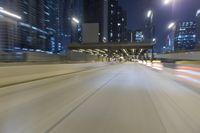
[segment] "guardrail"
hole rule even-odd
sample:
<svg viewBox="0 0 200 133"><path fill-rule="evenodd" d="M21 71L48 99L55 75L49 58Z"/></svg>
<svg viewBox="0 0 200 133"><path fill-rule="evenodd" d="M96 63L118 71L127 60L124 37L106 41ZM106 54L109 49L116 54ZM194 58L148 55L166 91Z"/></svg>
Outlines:
<svg viewBox="0 0 200 133"><path fill-rule="evenodd" d="M200 89L200 63L199 61L195 61L191 62L192 61L187 62L183 62L169 63L162 63L161 61L157 61L149 62L151 61L144 62L141 61L138 63L143 64L149 67L150 67L155 70L170 74L171 75L175 77L172 77L176 80L180 81L185 84L187 84L196 88Z"/></svg>
<svg viewBox="0 0 200 133"><path fill-rule="evenodd" d="M20 53L20 54L16 52L12 52L8 53L4 52L0 52L0 61L3 62L11 62L15 61L18 62L25 61L26 57L24 53Z"/></svg>
<svg viewBox="0 0 200 133"><path fill-rule="evenodd" d="M164 59L179 60L191 60L200 61L200 51L194 51L190 52L185 52L175 53L161 54L156 54L155 57L157 59Z"/></svg>

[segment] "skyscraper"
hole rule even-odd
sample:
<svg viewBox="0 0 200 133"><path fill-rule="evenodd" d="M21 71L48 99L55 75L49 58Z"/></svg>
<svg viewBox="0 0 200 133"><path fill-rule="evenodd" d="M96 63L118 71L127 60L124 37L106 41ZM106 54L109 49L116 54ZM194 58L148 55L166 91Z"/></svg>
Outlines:
<svg viewBox="0 0 200 133"><path fill-rule="evenodd" d="M123 42L127 40L127 16L126 11L123 10L121 6L119 6L118 1L119 0L109 0L108 3L108 41L111 42L119 42L117 43Z"/></svg>
<svg viewBox="0 0 200 133"><path fill-rule="evenodd" d="M117 11L117 34L118 32L116 40L118 42L127 42L127 31L128 33L127 28L127 15L126 11L123 10L122 7L118 6Z"/></svg>
<svg viewBox="0 0 200 133"><path fill-rule="evenodd" d="M45 18L47 15L47 13L45 11L44 4L45 4L43 0L33 1L27 0L23 0L25 1L16 1L16 8L18 13L22 16L22 20L18 23L19 41L20 48L34 50L41 50L45 51L47 50L48 40L48 34L45 30Z"/></svg>
<svg viewBox="0 0 200 133"><path fill-rule="evenodd" d="M109 0L108 3L108 41L111 42L117 42L118 31L117 30L118 25L117 18L118 2L118 0Z"/></svg>
<svg viewBox="0 0 200 133"><path fill-rule="evenodd" d="M175 38L175 43L174 45L175 51L187 50L191 50L196 48L196 41L197 43L196 36L196 22L192 21L182 21L178 23L176 27Z"/></svg>
<svg viewBox="0 0 200 133"><path fill-rule="evenodd" d="M101 0L84 0L83 9L84 7L84 23L98 23L99 27L99 42L103 42L105 38L105 33L106 27L105 29L105 24L107 24L106 11L107 9L106 10L107 1Z"/></svg>
<svg viewBox="0 0 200 133"><path fill-rule="evenodd" d="M198 9L196 14L197 26L196 31L197 33L197 46L199 50L200 48L200 9L199 10Z"/></svg>
<svg viewBox="0 0 200 133"><path fill-rule="evenodd" d="M43 0L32 1L28 0L19 1L17 0L11 1L7 0L5 1L1 1L1 4L5 6L2 8L4 8L10 11L10 12L14 12L21 16L22 19L17 22L16 25L16 29L17 31L8 38L7 39L7 46L11 45L9 40L13 37L16 37L14 44L10 49L15 50L15 49L19 50L19 49L23 50L38 51L46 51L49 43L48 33L45 28L46 26L47 21L49 21L48 18L49 13L45 11L45 1ZM13 33L15 29L11 29L6 31L9 33ZM7 21L7 25L9 24Z"/></svg>
<svg viewBox="0 0 200 133"><path fill-rule="evenodd" d="M5 52L12 52L13 48L18 46L18 42L17 38L18 40L17 27L17 23L19 20L19 19L11 17L7 15L0 13L0 53ZM3 10L7 10L7 5L8 5L5 1L5 7L0 7L0 10L3 11ZM1 0L1 3L0 4L4 4Z"/></svg>
<svg viewBox="0 0 200 133"><path fill-rule="evenodd" d="M122 42L127 41L127 15L126 11L122 9L122 7L118 5L118 0L84 0L83 8L84 10L84 23L98 23L99 25L99 41L102 42L118 42L118 43Z"/></svg>
<svg viewBox="0 0 200 133"><path fill-rule="evenodd" d="M1 0L0 5L3 5L5 9L11 12L18 14L23 19L19 20L16 20L12 18L8 18L7 16L0 14L5 19L1 19L0 24L0 31L2 31L0 35L0 45L1 49L8 49L17 50L45 52L46 51L54 53L58 53L65 52L66 46L72 39L76 40L80 39L79 33L81 28L80 25L77 27L72 27L72 16L76 16L81 18L81 6L82 0L75 0L77 1L69 0Z"/></svg>

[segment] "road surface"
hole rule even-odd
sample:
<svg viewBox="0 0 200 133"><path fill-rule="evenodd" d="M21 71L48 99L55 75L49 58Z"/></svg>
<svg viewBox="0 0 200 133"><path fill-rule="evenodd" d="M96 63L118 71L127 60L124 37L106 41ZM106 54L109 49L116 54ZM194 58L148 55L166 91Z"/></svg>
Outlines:
<svg viewBox="0 0 200 133"><path fill-rule="evenodd" d="M21 84L8 87L0 88L0 133L200 133L200 94L174 81L170 75L166 75L145 66L139 64L129 63L124 64L113 65L90 70L78 73Z"/></svg>

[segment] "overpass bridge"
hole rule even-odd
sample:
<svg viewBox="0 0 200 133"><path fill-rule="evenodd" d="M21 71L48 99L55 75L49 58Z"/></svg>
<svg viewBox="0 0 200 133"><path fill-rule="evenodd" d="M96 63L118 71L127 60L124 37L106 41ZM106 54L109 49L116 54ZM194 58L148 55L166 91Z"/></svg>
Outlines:
<svg viewBox="0 0 200 133"><path fill-rule="evenodd" d="M153 44L146 42L142 42L144 43L85 43L81 44L73 43L68 46L68 48L74 52L84 52L93 55L102 56L110 58L119 58L123 57L128 58L145 58L145 54L147 51L151 51L152 56L151 56L153 60Z"/></svg>

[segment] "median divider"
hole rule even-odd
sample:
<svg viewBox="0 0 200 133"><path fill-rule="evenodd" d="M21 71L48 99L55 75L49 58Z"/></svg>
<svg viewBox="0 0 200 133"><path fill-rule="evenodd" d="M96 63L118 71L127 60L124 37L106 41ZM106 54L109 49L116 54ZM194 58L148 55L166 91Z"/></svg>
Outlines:
<svg viewBox="0 0 200 133"><path fill-rule="evenodd" d="M139 63L152 68L152 69L156 70L165 74L170 74L168 75L174 76L174 80L177 80L183 83L200 89L200 62L198 61L179 61L175 63L163 63L160 61L152 61L154 62L148 61L139 61Z"/></svg>
<svg viewBox="0 0 200 133"><path fill-rule="evenodd" d="M0 87L4 87L22 83L24 83L39 80L52 77L65 75L69 74L76 73L84 71L101 67L108 65L110 64L108 63L84 63L82 64L61 64L43 65L30 65L16 66L12 66L0 67Z"/></svg>
<svg viewBox="0 0 200 133"><path fill-rule="evenodd" d="M179 81L185 82L186 83L196 88L200 88L200 66L197 62L192 64L190 64L191 62L189 64L184 62L184 63L177 62L177 65L175 70L175 74Z"/></svg>

